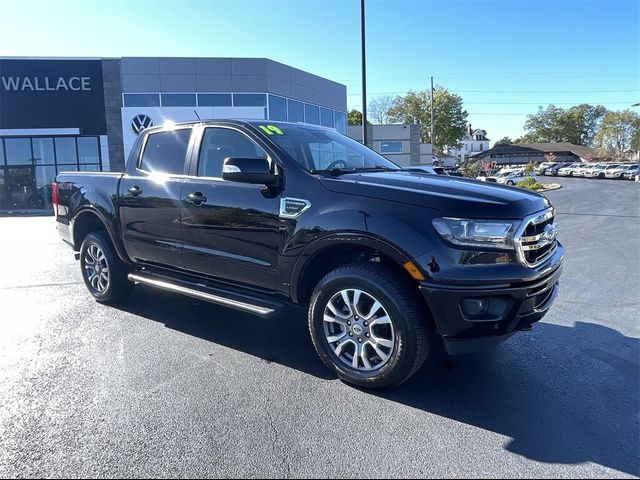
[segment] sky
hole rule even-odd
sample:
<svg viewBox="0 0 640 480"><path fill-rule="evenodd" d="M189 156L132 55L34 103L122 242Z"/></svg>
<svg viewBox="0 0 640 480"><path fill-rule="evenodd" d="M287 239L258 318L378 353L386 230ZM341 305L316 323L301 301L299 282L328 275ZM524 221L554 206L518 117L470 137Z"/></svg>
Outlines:
<svg viewBox="0 0 640 480"><path fill-rule="evenodd" d="M551 103L565 108L580 103L602 104L613 110L625 109L640 101L640 0L582 0L564 1L512 0L494 1L366 0L367 66L368 100L381 95L396 95L428 88L430 75L436 84L462 96L472 127L485 129L490 140L521 137L526 116ZM348 107L361 109L360 0L309 0L267 1L187 0L65 1L0 0L0 56L63 56L102 57L147 56L266 57L347 85Z"/></svg>

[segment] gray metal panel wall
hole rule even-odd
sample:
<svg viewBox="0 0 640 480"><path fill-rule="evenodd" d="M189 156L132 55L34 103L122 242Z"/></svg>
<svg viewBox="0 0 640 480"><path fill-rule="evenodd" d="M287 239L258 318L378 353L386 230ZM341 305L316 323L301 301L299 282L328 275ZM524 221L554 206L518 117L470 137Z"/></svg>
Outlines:
<svg viewBox="0 0 640 480"><path fill-rule="evenodd" d="M105 113L108 141L108 146L110 166L112 171L124 171L124 154L122 124L121 114L122 98L120 60L116 59L103 59L102 62L104 95L105 105Z"/></svg>

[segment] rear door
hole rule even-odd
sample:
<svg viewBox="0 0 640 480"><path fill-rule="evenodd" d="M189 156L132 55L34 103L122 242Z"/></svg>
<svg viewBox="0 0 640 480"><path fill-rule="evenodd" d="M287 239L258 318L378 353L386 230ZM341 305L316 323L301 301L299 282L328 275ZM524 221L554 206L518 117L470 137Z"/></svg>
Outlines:
<svg viewBox="0 0 640 480"><path fill-rule="evenodd" d="M145 139L136 165L129 167L128 173L121 181L121 212L124 244L128 254L133 260L176 269L183 269L181 226L181 199L185 176L186 160L190 142L191 127L152 132Z"/></svg>
<svg viewBox="0 0 640 480"><path fill-rule="evenodd" d="M185 268L189 271L227 281L268 291L275 291L277 279L276 270L283 236L279 230L279 211L280 195L269 190L263 185L245 184L222 180L222 169L224 160L229 157L259 157L268 158L266 151L244 132L237 128L217 126L204 128L199 149L193 153L198 162L192 166L192 174L182 194L183 202L182 218ZM190 195L195 201L189 202Z"/></svg>

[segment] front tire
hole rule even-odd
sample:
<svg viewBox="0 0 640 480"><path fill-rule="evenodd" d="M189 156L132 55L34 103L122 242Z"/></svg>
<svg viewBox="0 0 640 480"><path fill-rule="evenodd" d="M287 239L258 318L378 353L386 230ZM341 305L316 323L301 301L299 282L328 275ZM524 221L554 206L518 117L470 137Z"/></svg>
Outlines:
<svg viewBox="0 0 640 480"><path fill-rule="evenodd" d="M96 301L103 303L117 303L125 299L130 293L134 284L127 279L129 271L127 266L117 255L107 234L103 232L95 232L88 235L83 241L80 252L80 262L83 279L87 288Z"/></svg>
<svg viewBox="0 0 640 480"><path fill-rule="evenodd" d="M318 284L312 296L309 311L309 327L312 340L317 352L324 364L346 382L363 388L381 388L399 385L412 376L424 363L429 353L431 336L427 327L427 313L415 285L390 267L376 262L360 262L336 269L325 276Z"/></svg>

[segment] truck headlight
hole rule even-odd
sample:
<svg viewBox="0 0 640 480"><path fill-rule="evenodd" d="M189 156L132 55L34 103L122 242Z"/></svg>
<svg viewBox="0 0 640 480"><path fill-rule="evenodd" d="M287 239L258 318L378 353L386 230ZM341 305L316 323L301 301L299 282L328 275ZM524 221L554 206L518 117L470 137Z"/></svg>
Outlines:
<svg viewBox="0 0 640 480"><path fill-rule="evenodd" d="M513 238L520 221L502 221L480 220L445 218L434 218L432 223L438 233L445 239L455 245L477 247L484 247L513 250L514 246Z"/></svg>

